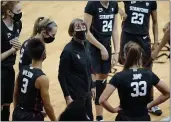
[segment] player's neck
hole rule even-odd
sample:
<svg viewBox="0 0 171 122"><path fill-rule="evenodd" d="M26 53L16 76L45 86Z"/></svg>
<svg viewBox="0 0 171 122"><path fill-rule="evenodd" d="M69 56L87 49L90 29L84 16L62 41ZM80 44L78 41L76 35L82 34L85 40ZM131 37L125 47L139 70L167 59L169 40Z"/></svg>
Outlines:
<svg viewBox="0 0 171 122"><path fill-rule="evenodd" d="M137 65L136 65L131 66L129 69L137 69L141 67Z"/></svg>
<svg viewBox="0 0 171 122"><path fill-rule="evenodd" d="M3 21L6 25L8 27L9 27L13 26L13 22L12 18L8 16L9 17L4 18Z"/></svg>
<svg viewBox="0 0 171 122"><path fill-rule="evenodd" d="M109 1L100 1L101 5L106 8L108 8L109 4Z"/></svg>
<svg viewBox="0 0 171 122"><path fill-rule="evenodd" d="M42 35L38 33L39 34L36 34L35 38L36 38L40 39L44 44L44 40Z"/></svg>
<svg viewBox="0 0 171 122"><path fill-rule="evenodd" d="M42 69L42 61L38 61L32 60L32 67L35 68Z"/></svg>

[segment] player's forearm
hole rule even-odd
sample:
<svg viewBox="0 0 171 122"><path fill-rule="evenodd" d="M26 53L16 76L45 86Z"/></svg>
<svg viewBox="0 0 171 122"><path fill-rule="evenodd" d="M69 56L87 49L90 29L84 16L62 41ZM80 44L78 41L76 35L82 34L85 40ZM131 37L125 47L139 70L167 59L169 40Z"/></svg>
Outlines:
<svg viewBox="0 0 171 122"><path fill-rule="evenodd" d="M105 101L101 100L98 102L108 111L112 113L115 113L115 111L113 107L107 102L109 101Z"/></svg>
<svg viewBox="0 0 171 122"><path fill-rule="evenodd" d="M153 31L154 39L154 43L156 43L157 45L158 41L158 24L157 20L153 22Z"/></svg>
<svg viewBox="0 0 171 122"><path fill-rule="evenodd" d="M158 50L161 50L169 40L170 38L170 30L167 30L164 34L163 38L162 39L161 43L160 43L158 48L160 49Z"/></svg>
<svg viewBox="0 0 171 122"><path fill-rule="evenodd" d="M101 43L97 41L90 31L88 31L87 35L87 39L90 43L96 47L101 50L101 49L105 47L101 44Z"/></svg>
<svg viewBox="0 0 171 122"><path fill-rule="evenodd" d="M113 42L114 48L115 53L119 53L119 40L118 31L116 30L112 35Z"/></svg>
<svg viewBox="0 0 171 122"><path fill-rule="evenodd" d="M2 61L12 54L16 52L17 51L13 48L12 48L7 51L1 54L1 61Z"/></svg>
<svg viewBox="0 0 171 122"><path fill-rule="evenodd" d="M156 99L151 102L147 105L147 108L150 108L158 105L164 102L170 98L170 93L164 95L163 94L161 95Z"/></svg>
<svg viewBox="0 0 171 122"><path fill-rule="evenodd" d="M119 6L119 11L118 11L121 17L124 13L125 13Z"/></svg>
<svg viewBox="0 0 171 122"><path fill-rule="evenodd" d="M44 108L47 114L51 121L56 121L56 117L54 113L54 109L53 109L52 105L48 104L50 105L45 105Z"/></svg>
<svg viewBox="0 0 171 122"><path fill-rule="evenodd" d="M16 107L18 102L18 98L16 94L14 92L13 100L14 110Z"/></svg>

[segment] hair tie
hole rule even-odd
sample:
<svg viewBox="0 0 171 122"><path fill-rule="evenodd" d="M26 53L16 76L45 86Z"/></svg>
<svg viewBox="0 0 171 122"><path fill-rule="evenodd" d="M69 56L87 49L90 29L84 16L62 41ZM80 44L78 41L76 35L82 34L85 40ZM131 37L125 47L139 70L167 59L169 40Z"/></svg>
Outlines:
<svg viewBox="0 0 171 122"><path fill-rule="evenodd" d="M39 20L39 22L43 20L44 18L45 17L41 17Z"/></svg>

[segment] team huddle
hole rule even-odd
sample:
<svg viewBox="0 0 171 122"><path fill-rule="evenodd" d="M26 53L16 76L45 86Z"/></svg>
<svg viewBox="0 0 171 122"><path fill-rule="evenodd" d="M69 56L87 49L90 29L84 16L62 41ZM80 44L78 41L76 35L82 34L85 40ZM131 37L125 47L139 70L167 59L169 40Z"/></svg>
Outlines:
<svg viewBox="0 0 171 122"><path fill-rule="evenodd" d="M117 113L115 121L151 121L148 111L158 116L162 115L162 110L157 106L170 98L170 91L167 85L152 71L153 61L157 56L164 45L170 42L170 21L163 29L164 35L160 44L158 46L158 32L157 9L157 1L123 1L124 5L124 10L121 9L116 1L88 1L84 10L84 20L77 18L72 20L68 28L68 33L71 39L61 52L58 70L58 80L60 84L66 104L66 109L57 117L54 112L54 108L51 104L49 92L49 80L47 75L43 72L42 63L46 58L46 46L49 43L54 43L58 27L55 21L45 17L38 17L34 24L32 35L21 45L19 41L19 36L22 30L22 23L20 19L22 18L21 3L18 1L1 1L2 13L2 19L1 23L2 27L1 58L1 121L9 121L10 115L10 104L14 103L14 111L12 111L12 121L43 121L47 115L51 121L94 121L94 116L92 106L92 98L94 101L96 112L96 121L103 121L103 108L112 113ZM117 88L120 101L119 106L113 107L108 101L109 98ZM123 70L113 75L110 81L106 82L112 67L118 63L123 64ZM19 71L16 78L14 68L16 57L16 52L20 50ZM149 33L150 21L150 17L152 17L152 26L154 38L154 44L151 48L151 41ZM122 18L122 29L120 41L118 31L118 13ZM160 96L154 99L153 87L155 87L161 92ZM113 41L114 55L112 55L112 45L111 40Z"/></svg>

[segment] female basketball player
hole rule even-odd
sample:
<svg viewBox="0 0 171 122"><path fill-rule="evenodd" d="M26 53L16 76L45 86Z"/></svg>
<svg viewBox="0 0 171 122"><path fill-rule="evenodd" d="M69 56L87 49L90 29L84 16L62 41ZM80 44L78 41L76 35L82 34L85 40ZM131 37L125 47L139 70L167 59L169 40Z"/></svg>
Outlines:
<svg viewBox="0 0 171 122"><path fill-rule="evenodd" d="M65 46L62 52L60 57L59 72L58 78L67 104L68 106L72 101L77 100L81 103L81 102L84 103L87 114L91 121L93 121L92 104L91 100L92 96L92 92L93 94L93 99L95 96L95 91L91 76L91 64L90 55L87 49L85 49L85 44L87 29L87 27L84 21L80 19L74 19L71 23L68 30L69 35L72 37L71 41Z"/></svg>
<svg viewBox="0 0 171 122"><path fill-rule="evenodd" d="M170 43L170 23L171 22L167 23L163 29L164 35L159 45L152 53L152 59L155 59L161 50L165 45L167 43L171 44Z"/></svg>
<svg viewBox="0 0 171 122"><path fill-rule="evenodd" d="M43 121L44 119L44 115L42 114L43 108L44 107L47 114L51 121L55 121L56 119L53 108L50 101L49 90L49 81L47 76L43 73L42 68L42 62L45 60L46 56L46 51L44 43L39 39L35 38L32 38L28 44L28 54L32 60L32 62L31 66L27 65L28 66L23 66L17 76L15 84L14 95L14 104L13 121Z"/></svg>
<svg viewBox="0 0 171 122"><path fill-rule="evenodd" d="M2 70L1 79L1 106L3 106L3 108L1 112L1 120L4 121L9 121L10 109L10 105L12 102L15 76L15 72L13 66L15 64L16 56L16 52L20 49L21 45L19 41L18 40L22 27L22 23L20 20L22 16L21 7L21 5L19 1L1 1L2 13L2 17L1 24L2 28L1 35L2 39L1 37L1 72Z"/></svg>
<svg viewBox="0 0 171 122"><path fill-rule="evenodd" d="M168 99L170 98L170 91L166 84L162 81L151 71L144 68L142 68L142 53L143 53L142 49L137 43L129 41L125 46L124 49L124 57L126 61L124 65L124 68L122 72L116 73L110 81L100 98L100 104L107 110L112 113L118 113L118 114L115 120L118 121L150 121L150 117L148 114L148 109L152 107L160 104L164 102ZM108 103L108 99L116 88L118 89L118 92L120 100L120 106L116 108L114 108ZM154 86L162 93L158 98L154 100L149 103L150 96L151 92L151 88Z"/></svg>
<svg viewBox="0 0 171 122"><path fill-rule="evenodd" d="M132 40L134 40L142 47L144 51L143 56L143 66L147 68L152 70L151 51L152 50L153 50L157 47L158 43L158 29L157 10L157 2L155 1L124 1L124 6L125 12L127 16L125 20L122 23L122 29L120 47L120 60L119 60L121 64L124 64L123 51L124 45L128 42ZM152 25L154 40L154 44L152 48L151 47L151 41L149 33L150 21L150 15L152 18ZM158 106L155 106L150 110L153 114L158 115L158 116L162 114L162 112ZM152 89L151 96L151 100L153 100L153 87ZM122 11L122 9L119 10Z"/></svg>
<svg viewBox="0 0 171 122"><path fill-rule="evenodd" d="M29 39L25 41L22 45L21 49L20 50L20 55L19 70L22 66L26 65L30 65L32 60L31 59L28 55L27 46L27 44L30 42L28 41L32 38L37 38L41 40L42 42L46 43L50 43L54 41L55 40L55 36L57 32L57 24L52 20L48 18L43 17L39 17L35 22L33 30L33 33L30 39Z"/></svg>
<svg viewBox="0 0 171 122"><path fill-rule="evenodd" d="M108 74L110 72L111 66L111 38L112 36L114 47L114 51L115 53L114 58L112 61L112 65L118 63L119 45L118 39L117 20L118 6L117 2L113 1L109 1L105 0L107 1L89 1L86 6L85 9L84 19L88 26L87 39L90 43L90 45L89 49L91 53L92 64L93 72L94 70L93 77L95 77L96 85L96 97L95 101L96 109L96 120L101 121L99 120L103 120L103 109L101 105L99 103L99 98L104 89L106 85Z"/></svg>

